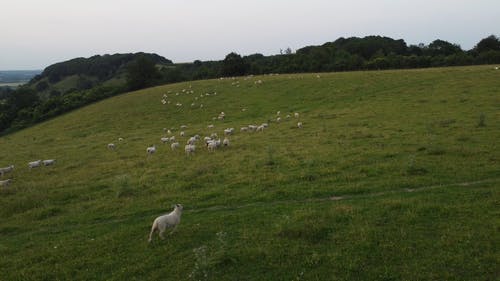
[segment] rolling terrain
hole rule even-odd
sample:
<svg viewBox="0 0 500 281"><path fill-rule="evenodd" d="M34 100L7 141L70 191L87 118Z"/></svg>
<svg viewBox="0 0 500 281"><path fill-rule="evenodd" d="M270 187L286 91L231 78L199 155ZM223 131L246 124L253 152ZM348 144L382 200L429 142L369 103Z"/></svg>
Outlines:
<svg viewBox="0 0 500 281"><path fill-rule="evenodd" d="M0 167L15 165L14 171L3 176L2 180L13 178L12 185L0 189L0 280L494 280L500 271L499 239L500 133L500 71L490 66L473 66L409 70L254 76L198 81L166 85L128 93L101 101L24 130L0 138ZM182 220L176 231L163 241L156 236L150 245L146 239L155 216L171 211L175 202L185 205ZM209 153L200 141L194 154L187 157L183 150L187 138L198 133L202 138L215 132L222 138L224 128L236 128L230 145ZM166 134L164 128L172 131L182 147L173 151L159 140ZM57 158L56 165L29 169L28 161ZM263 132L240 132L240 127L270 123ZM146 146L157 145L156 154L147 155ZM225 120L212 120L225 111ZM115 143L116 150L107 149L107 143Z"/></svg>

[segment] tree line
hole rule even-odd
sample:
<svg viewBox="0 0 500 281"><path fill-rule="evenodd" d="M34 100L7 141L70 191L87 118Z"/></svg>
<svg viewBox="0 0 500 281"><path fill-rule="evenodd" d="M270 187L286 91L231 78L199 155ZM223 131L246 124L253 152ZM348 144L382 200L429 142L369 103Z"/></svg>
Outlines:
<svg viewBox="0 0 500 281"><path fill-rule="evenodd" d="M239 76L253 74L345 71L366 70L401 69L500 63L500 39L494 34L481 40L470 50L463 50L459 45L438 39L429 44L407 45L403 39L396 40L388 37L376 36L340 38L332 42L328 42L320 46L309 46L299 49L294 53L289 48L277 55L265 56L261 54L242 56L233 52L229 54L221 61L203 61L197 60L192 63L173 64L170 60L155 54L136 53L95 56L88 58L78 58L49 66L41 74L34 77L27 85L20 87L14 91L7 88L0 88L0 133L6 133L20 129L99 100L125 92L163 84L194 80L215 78L223 76ZM70 76L77 77L73 86L62 92L53 86ZM109 84L113 79L119 82Z"/></svg>

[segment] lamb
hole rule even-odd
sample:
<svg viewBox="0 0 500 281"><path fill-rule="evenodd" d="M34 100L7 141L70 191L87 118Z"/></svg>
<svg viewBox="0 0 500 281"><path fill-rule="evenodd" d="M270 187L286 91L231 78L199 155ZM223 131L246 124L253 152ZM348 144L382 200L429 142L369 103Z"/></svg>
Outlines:
<svg viewBox="0 0 500 281"><path fill-rule="evenodd" d="M197 139L196 137L190 137L187 142L187 144L196 144L194 143L198 140Z"/></svg>
<svg viewBox="0 0 500 281"><path fill-rule="evenodd" d="M11 165L7 167L0 168L0 175L3 177L4 174L10 172L14 169L14 165Z"/></svg>
<svg viewBox="0 0 500 281"><path fill-rule="evenodd" d="M281 121L281 117L277 117L276 119L276 123L277 121L278 123Z"/></svg>
<svg viewBox="0 0 500 281"><path fill-rule="evenodd" d="M181 131L180 134L180 136L185 136L185 132L183 131Z"/></svg>
<svg viewBox="0 0 500 281"><path fill-rule="evenodd" d="M119 137L118 140L120 142L124 140L122 137Z"/></svg>
<svg viewBox="0 0 500 281"><path fill-rule="evenodd" d="M299 118L299 113L295 112L294 115L295 118Z"/></svg>
<svg viewBox="0 0 500 281"><path fill-rule="evenodd" d="M42 162L44 166L49 166L55 164L55 161L57 160L53 159L46 159L48 160L43 160Z"/></svg>
<svg viewBox="0 0 500 281"><path fill-rule="evenodd" d="M257 132L262 131L263 132L265 127L261 125L257 127L256 130Z"/></svg>
<svg viewBox="0 0 500 281"><path fill-rule="evenodd" d="M230 143L228 138L224 138L223 143L224 146L229 146Z"/></svg>
<svg viewBox="0 0 500 281"><path fill-rule="evenodd" d="M298 122L297 125L298 128L302 128L302 122Z"/></svg>
<svg viewBox="0 0 500 281"><path fill-rule="evenodd" d="M7 179L7 180L0 181L0 186L5 187L9 186L12 180L11 179Z"/></svg>
<svg viewBox="0 0 500 281"><path fill-rule="evenodd" d="M176 139L175 136L171 136L173 137L170 137L169 141L170 139L170 142L175 142Z"/></svg>
<svg viewBox="0 0 500 281"><path fill-rule="evenodd" d="M249 128L247 127L241 127L240 130L240 132L247 132Z"/></svg>
<svg viewBox="0 0 500 281"><path fill-rule="evenodd" d="M166 137L163 137L159 139L162 141L160 142L164 143L169 142L170 138Z"/></svg>
<svg viewBox="0 0 500 281"><path fill-rule="evenodd" d="M147 147L147 153L150 155L155 153L156 151L156 146L154 145L150 147Z"/></svg>
<svg viewBox="0 0 500 281"><path fill-rule="evenodd" d="M180 128L181 129L183 130L187 128L187 125L181 125Z"/></svg>
<svg viewBox="0 0 500 281"><path fill-rule="evenodd" d="M167 227L171 227L174 229L169 233L171 234L174 232L177 226L180 222L181 217L183 209L183 206L180 204L176 204L174 210L168 214L163 215L156 218L153 223L149 237L148 242L150 243L152 240L152 236L157 229L159 232L159 237L164 240L164 233Z"/></svg>
<svg viewBox="0 0 500 281"><path fill-rule="evenodd" d="M41 165L42 160L37 160L35 161L29 162L28 165L30 169L38 167Z"/></svg>
<svg viewBox="0 0 500 281"><path fill-rule="evenodd" d="M228 128L224 130L224 135L230 135L234 132L234 128Z"/></svg>
<svg viewBox="0 0 500 281"><path fill-rule="evenodd" d="M114 150L115 148L115 144L114 143L110 143L107 145L108 149Z"/></svg>
<svg viewBox="0 0 500 281"><path fill-rule="evenodd" d="M179 147L179 143L177 142L175 142L171 144L171 149L174 150Z"/></svg>
<svg viewBox="0 0 500 281"><path fill-rule="evenodd" d="M211 124L207 126L208 129L212 129L215 127L213 126L215 125Z"/></svg>
<svg viewBox="0 0 500 281"><path fill-rule="evenodd" d="M187 155L190 155L195 152L196 147L194 147L196 146L192 144L189 144L185 145L185 151Z"/></svg>

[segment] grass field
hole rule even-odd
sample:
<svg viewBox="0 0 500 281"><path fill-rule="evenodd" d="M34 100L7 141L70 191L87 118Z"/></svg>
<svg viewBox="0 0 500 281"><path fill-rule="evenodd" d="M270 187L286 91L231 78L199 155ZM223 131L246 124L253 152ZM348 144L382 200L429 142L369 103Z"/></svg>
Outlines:
<svg viewBox="0 0 500 281"><path fill-rule="evenodd" d="M488 66L418 70L280 75L201 81L161 86L113 97L25 130L0 138L0 168L14 163L16 169L2 178L13 178L12 186L0 190L0 280L495 280L500 274L500 148L500 72ZM174 203L183 203L185 211L176 232L163 241L157 238L149 245L147 239L153 218L171 210ZM228 126L236 129L230 146L210 153L200 143L194 156L187 157L182 148L189 136L223 132ZM164 128L171 128L181 144L181 150L171 151L170 145L160 143ZM29 170L27 164L30 160L57 158L57 165ZM269 121L269 128L263 132L239 132L240 127ZM157 144L157 153L148 157L145 147ZM213 120L222 110L226 113L226 120ZM179 137L180 125L187 125L185 137ZM171 103L164 106L160 101L165 93ZM116 143L116 150L107 150L107 143ZM276 111L281 111L281 122L276 122ZM298 120L304 124L302 130L296 127ZM216 129L206 129L212 123Z"/></svg>

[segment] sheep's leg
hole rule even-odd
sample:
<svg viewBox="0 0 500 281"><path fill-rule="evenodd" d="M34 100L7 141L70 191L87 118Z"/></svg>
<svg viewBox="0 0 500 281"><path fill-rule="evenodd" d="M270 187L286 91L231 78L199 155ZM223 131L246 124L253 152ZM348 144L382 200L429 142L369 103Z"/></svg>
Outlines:
<svg viewBox="0 0 500 281"><path fill-rule="evenodd" d="M173 231L170 231L169 235L173 234L175 231L177 227L177 225L175 225L172 230Z"/></svg>

